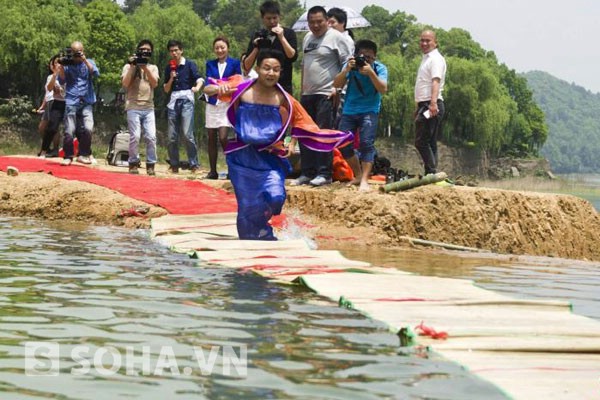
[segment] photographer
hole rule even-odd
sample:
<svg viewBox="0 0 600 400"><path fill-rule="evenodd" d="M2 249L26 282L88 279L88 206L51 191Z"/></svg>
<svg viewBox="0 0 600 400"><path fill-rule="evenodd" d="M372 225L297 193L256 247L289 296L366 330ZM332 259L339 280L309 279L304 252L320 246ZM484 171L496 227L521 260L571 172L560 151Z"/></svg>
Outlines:
<svg viewBox="0 0 600 400"><path fill-rule="evenodd" d="M73 143L73 136L76 130L78 117L83 121L83 129L79 138L79 154L77 161L84 164L92 164L93 160L91 156L91 137L94 125L92 105L97 101L93 86L93 78L99 77L99 71L94 61L85 56L83 44L76 40L66 51L64 56L59 59L58 71L60 84L65 84L66 90L65 99L66 103L65 118L65 133L63 143L65 154L61 165L66 166L71 165L74 152Z"/></svg>
<svg viewBox="0 0 600 400"><path fill-rule="evenodd" d="M248 74L255 62L260 49L265 48L275 49L280 51L284 54L284 58L279 83L287 92L291 94L293 90L292 82L293 64L296 60L298 56L297 51L297 39L296 34L292 29L281 27L280 22L281 17L279 5L276 1L266 1L259 7L264 28L254 33L250 41L246 52L246 56L242 58L242 66L245 74Z"/></svg>
<svg viewBox="0 0 600 400"><path fill-rule="evenodd" d="M378 123L382 95L387 92L387 67L376 60L377 46L372 40L361 40L355 43L356 53L349 60L344 68L334 79L334 87L341 89L347 84L346 97L338 130L345 131L350 130L354 132L360 129L360 162L351 145L339 150L351 166L355 176L351 184L358 185L360 191L369 191L368 179L371 172L376 151L374 144Z"/></svg>
<svg viewBox="0 0 600 400"><path fill-rule="evenodd" d="M155 165L157 161L156 148L156 132L154 108L154 90L158 84L159 74L157 66L149 63L153 50L153 43L149 40L141 40L137 46L136 54L129 59L122 72L122 85L126 92L126 102L125 109L127 113L128 128L130 136L129 143L129 173L137 175L140 164L139 151L139 143L142 129L143 129L146 143L146 171L148 175L155 175Z"/></svg>

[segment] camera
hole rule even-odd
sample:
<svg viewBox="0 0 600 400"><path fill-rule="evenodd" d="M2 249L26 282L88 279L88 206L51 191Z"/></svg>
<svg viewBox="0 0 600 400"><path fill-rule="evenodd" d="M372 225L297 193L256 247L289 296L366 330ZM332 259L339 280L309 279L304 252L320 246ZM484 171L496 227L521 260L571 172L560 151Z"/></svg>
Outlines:
<svg viewBox="0 0 600 400"><path fill-rule="evenodd" d="M131 62L133 64L140 65L144 65L148 64L149 60L152 56L152 52L148 50L144 49L138 49Z"/></svg>
<svg viewBox="0 0 600 400"><path fill-rule="evenodd" d="M360 55L355 55L354 60L355 58L355 65L354 69L359 69L366 65L367 63L366 57L362 54L358 54Z"/></svg>
<svg viewBox="0 0 600 400"><path fill-rule="evenodd" d="M258 38L257 47L260 48L270 48L273 42L273 40L276 35L271 31L263 28L264 29L261 29L255 33L255 39Z"/></svg>
<svg viewBox="0 0 600 400"><path fill-rule="evenodd" d="M75 57L80 57L84 54L80 51L75 52L72 48L68 47L64 49L59 53L58 63L62 65L72 65L76 64L74 60Z"/></svg>

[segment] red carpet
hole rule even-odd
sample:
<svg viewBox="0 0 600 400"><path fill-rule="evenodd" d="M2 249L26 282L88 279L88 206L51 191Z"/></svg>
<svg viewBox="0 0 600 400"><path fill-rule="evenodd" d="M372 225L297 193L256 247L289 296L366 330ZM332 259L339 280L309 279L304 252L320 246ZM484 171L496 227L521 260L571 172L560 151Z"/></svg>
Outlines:
<svg viewBox="0 0 600 400"><path fill-rule="evenodd" d="M170 179L151 177L144 175L133 175L126 173L127 169L123 169L123 173L103 171L95 168L84 167L75 163L67 167L61 166L57 163L49 160L34 158L0 157L0 170L6 171L7 166L14 166L21 172L42 172L49 173L58 178L88 182L114 190L135 199L164 208L171 214L202 214L232 212L237 212L237 204L234 195L219 189L215 189L196 180Z"/></svg>

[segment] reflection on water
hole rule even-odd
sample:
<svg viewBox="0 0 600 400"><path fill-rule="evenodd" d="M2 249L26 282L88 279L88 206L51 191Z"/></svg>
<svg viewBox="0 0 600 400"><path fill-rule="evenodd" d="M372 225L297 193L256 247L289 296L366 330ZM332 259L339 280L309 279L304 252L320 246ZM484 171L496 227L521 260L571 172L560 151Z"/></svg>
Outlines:
<svg viewBox="0 0 600 400"><path fill-rule="evenodd" d="M600 263L544 257L522 256L505 256L494 254L466 253L424 250L398 249L394 250L378 250L369 252L348 250L342 252L349 258L364 260L376 265L387 266L422 275L470 279L474 281L476 285L514 297L533 299L562 300L571 302L574 313L600 319Z"/></svg>
<svg viewBox="0 0 600 400"><path fill-rule="evenodd" d="M0 218L0 398L5 399L73 398L82 399L232 399L263 399L272 398L333 399L390 398L413 399L489 399L505 398L498 390L466 373L462 368L431 354L427 356L398 354L398 339L381 324L365 318L356 312L339 308L302 289L272 284L259 277L224 269L201 267L183 255L174 254L150 241L144 233L98 227L90 228L45 223L38 221ZM239 349L234 358L241 361L243 345L247 348L247 371L245 375L236 368L227 372L225 353L216 352L212 358L212 349ZM27 376L26 371L55 371L57 376ZM27 347L26 342L39 342L51 348ZM86 372L81 368L86 362L95 367ZM80 345L87 346L82 354ZM207 365L217 365L209 371Z"/></svg>

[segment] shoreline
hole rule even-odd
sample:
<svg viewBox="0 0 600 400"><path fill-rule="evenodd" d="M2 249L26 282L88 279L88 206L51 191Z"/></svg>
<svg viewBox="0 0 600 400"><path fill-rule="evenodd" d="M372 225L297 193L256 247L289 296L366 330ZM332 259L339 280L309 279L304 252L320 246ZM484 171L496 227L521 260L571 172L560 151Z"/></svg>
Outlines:
<svg viewBox="0 0 600 400"><path fill-rule="evenodd" d="M463 186L445 187L429 185L391 194L379 194L376 189L364 194L339 182L324 188L286 187L288 195L284 213L314 226L308 229L321 248L337 248L350 247L373 248L415 247L410 238L484 250L500 254L547 256L600 262L600 216L588 201L569 195L565 195ZM166 210L128 197L112 190L85 182L63 180L44 173L22 173L14 178L0 171L0 215L32 217L52 220L61 219L132 228L149 228L151 219L167 214ZM222 180L214 181L203 180L207 185L231 191L231 183ZM126 210L141 208L149 209L144 217L126 215ZM100 169L127 173L123 168L98 165ZM159 170L157 180L168 175ZM189 179L188 174L180 174L177 179Z"/></svg>

